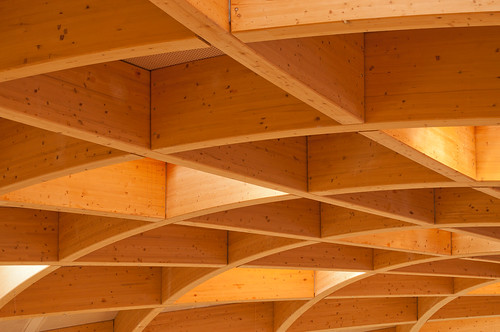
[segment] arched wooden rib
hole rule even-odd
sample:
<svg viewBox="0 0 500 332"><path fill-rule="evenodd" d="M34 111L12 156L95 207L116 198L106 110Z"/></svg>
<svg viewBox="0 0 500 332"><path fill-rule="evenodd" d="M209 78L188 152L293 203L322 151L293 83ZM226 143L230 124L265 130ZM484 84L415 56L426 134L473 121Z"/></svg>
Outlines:
<svg viewBox="0 0 500 332"><path fill-rule="evenodd" d="M435 6L431 6L422 3L417 5L409 1L399 1L397 9L364 1L360 1L355 4L340 4L336 6L319 1L315 1L306 4L301 1L277 1L270 3L258 3L248 0L231 1L231 9L232 19L231 30L237 37L246 42L251 42L322 35L391 30L438 28L484 25L498 25L499 20L497 12L500 8L496 5L483 1L475 3L450 1L442 2Z"/></svg>
<svg viewBox="0 0 500 332"><path fill-rule="evenodd" d="M418 298L418 321L413 325L404 329L410 332L415 332L419 331L430 318L440 309L461 295L486 285L496 283L495 279L486 281L482 280L464 279L457 279L456 277L454 284L454 296L442 297Z"/></svg>
<svg viewBox="0 0 500 332"><path fill-rule="evenodd" d="M93 323L74 326L65 328L61 328L50 330L50 332L112 332L114 331L113 326L113 321L105 321L103 322Z"/></svg>
<svg viewBox="0 0 500 332"><path fill-rule="evenodd" d="M55 1L45 4L34 4L30 2L18 2L7 4L4 10L10 14L4 18L1 28L2 38L11 52L7 52L2 55L0 81L69 68L132 57L186 49L206 47L193 33L171 18L165 15L151 4L133 0L127 0L120 8L116 8L112 1L77 1L70 3L63 1ZM135 20L124 22L125 17L135 16ZM95 38L88 38L90 32ZM93 31L88 30L92 25Z"/></svg>
<svg viewBox="0 0 500 332"><path fill-rule="evenodd" d="M275 307L275 332L286 331L308 310L312 308L330 294L347 286L370 277L376 272L381 273L397 268L413 265L420 261L431 261L437 259L429 256L394 252L390 252L391 259L387 260L387 256L382 258L384 262L387 261L390 263L382 263L381 256L374 252L373 257L374 271L369 273L349 272L340 272L320 271L316 272L316 286L315 296L312 300L296 302L276 302Z"/></svg>

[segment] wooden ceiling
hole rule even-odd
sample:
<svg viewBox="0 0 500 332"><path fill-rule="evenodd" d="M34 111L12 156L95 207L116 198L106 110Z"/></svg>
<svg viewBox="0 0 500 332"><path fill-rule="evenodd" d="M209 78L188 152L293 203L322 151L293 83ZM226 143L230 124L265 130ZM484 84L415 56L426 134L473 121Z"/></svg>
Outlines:
<svg viewBox="0 0 500 332"><path fill-rule="evenodd" d="M236 0L192 0L1 0L0 5L0 171L0 331L56 331L60 332L253 331L499 331L500 323L500 2L485 0L408 1ZM118 60L215 47L226 55L150 70Z"/></svg>

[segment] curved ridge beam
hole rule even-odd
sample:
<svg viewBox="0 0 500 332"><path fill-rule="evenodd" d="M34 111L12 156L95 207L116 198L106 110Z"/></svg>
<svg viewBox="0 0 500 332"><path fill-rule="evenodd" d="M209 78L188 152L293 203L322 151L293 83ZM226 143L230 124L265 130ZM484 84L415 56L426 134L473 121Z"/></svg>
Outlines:
<svg viewBox="0 0 500 332"><path fill-rule="evenodd" d="M207 47L192 32L147 2L128 0L118 9L112 1L77 1L70 3L60 0L44 4L34 4L28 1L11 2L5 5L3 10L7 13L0 28L1 38L12 52L2 54L0 69L0 81L2 81L96 63L152 54L195 48ZM136 18L131 22L123 19L132 16ZM95 38L88 38L89 33L94 34ZM94 26L94 31L89 31L89 26Z"/></svg>
<svg viewBox="0 0 500 332"><path fill-rule="evenodd" d="M333 7L331 3L320 1L313 1L307 4L299 0L291 1L282 0L269 3L263 3L251 0L231 1L232 24L230 29L239 38L245 42L324 35L391 30L438 28L484 25L498 25L499 21L498 14L500 7L494 4L483 1L472 3L465 1L445 1L433 6L423 3L416 4L409 1L398 1L396 8L390 8L381 4L374 4L368 1L359 1L355 4L340 3Z"/></svg>

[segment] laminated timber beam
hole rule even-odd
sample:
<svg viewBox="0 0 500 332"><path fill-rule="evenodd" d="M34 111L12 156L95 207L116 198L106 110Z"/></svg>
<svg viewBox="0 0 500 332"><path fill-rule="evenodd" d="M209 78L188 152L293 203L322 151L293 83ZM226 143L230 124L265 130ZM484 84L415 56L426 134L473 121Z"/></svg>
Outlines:
<svg viewBox="0 0 500 332"><path fill-rule="evenodd" d="M208 42L269 81L333 119L343 124L363 122L363 105L362 101L363 91L363 38L361 34L342 37L337 36L305 40L285 41L279 45L262 44L249 46L245 44L231 34L229 30L229 22L227 2L221 1L212 1L204 3L188 1L165 2L158 0L151 0L154 4ZM328 78L333 83L325 86L318 77ZM345 52L326 52L340 48ZM309 55L314 56L307 61L303 61ZM323 70L316 70L321 66ZM302 49L301 53L296 51ZM323 57L318 55L324 53Z"/></svg>
<svg viewBox="0 0 500 332"><path fill-rule="evenodd" d="M0 82L22 77L92 64L134 57L190 49L208 46L182 25L146 1L128 0L117 7L113 1L75 1L69 2L56 0L45 3L33 3L29 1L11 1L4 4L2 10L5 14L0 28L1 38L10 52L4 52L0 60ZM128 20L132 16L135 20Z"/></svg>
<svg viewBox="0 0 500 332"><path fill-rule="evenodd" d="M327 1L316 0L305 3L299 0L291 1L286 0L267 2L252 0L231 1L231 30L237 37L246 42L314 36L376 31L438 28L479 26L484 25L498 25L500 21L498 14L500 8L497 4L484 1L478 1L474 3L466 1L443 1L437 4L423 3L418 3L402 0L390 5L363 0L352 3L337 3L333 4Z"/></svg>
<svg viewBox="0 0 500 332"><path fill-rule="evenodd" d="M0 139L1 163L0 168L3 174L0 180L0 194L5 194L12 191L45 181L86 170L137 159L138 157L121 151L54 133L3 119L0 119L0 130L2 134Z"/></svg>

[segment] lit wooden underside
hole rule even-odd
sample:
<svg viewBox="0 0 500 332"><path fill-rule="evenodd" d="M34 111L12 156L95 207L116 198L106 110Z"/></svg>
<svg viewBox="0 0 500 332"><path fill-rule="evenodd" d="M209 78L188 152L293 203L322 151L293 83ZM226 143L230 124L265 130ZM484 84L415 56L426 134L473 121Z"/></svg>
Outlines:
<svg viewBox="0 0 500 332"><path fill-rule="evenodd" d="M248 331L471 331L500 329L500 52L499 5L494 2L449 0L439 3L398 1L382 5L363 0L342 5L324 1L233 1L229 9L226 1L149 1L129 0L117 6L111 1L55 1L36 3L4 1L1 36L10 51L0 54L0 330L77 332L204 331L208 329ZM149 71L117 60L144 55L204 48L213 44L227 55ZM232 18L230 31L227 12Z"/></svg>

